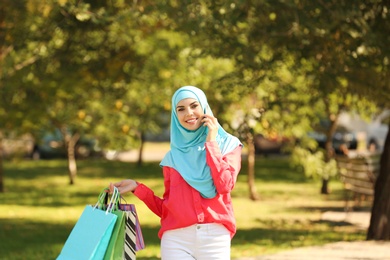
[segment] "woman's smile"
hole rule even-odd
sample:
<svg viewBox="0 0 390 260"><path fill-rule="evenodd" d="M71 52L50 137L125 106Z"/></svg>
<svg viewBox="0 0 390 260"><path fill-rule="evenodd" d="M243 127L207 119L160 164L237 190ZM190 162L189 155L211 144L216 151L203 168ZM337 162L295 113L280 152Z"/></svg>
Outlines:
<svg viewBox="0 0 390 260"><path fill-rule="evenodd" d="M197 120L197 118L192 118L190 119L185 121L189 124L196 124Z"/></svg>

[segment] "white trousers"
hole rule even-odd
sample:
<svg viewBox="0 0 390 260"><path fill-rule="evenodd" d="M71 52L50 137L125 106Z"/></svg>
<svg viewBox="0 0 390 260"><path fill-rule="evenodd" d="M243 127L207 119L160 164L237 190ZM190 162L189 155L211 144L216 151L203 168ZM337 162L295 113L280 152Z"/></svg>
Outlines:
<svg viewBox="0 0 390 260"><path fill-rule="evenodd" d="M189 259L204 260L230 260L230 252L231 240L229 231L221 224L210 223L212 224L198 224L183 228L167 231L165 231L161 240L161 254L162 260L185 260Z"/></svg>

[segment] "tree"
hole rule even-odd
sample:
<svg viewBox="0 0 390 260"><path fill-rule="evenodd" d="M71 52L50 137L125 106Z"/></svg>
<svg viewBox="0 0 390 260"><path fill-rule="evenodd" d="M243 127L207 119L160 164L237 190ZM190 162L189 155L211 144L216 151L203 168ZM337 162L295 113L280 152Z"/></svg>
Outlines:
<svg viewBox="0 0 390 260"><path fill-rule="evenodd" d="M7 137L8 134L19 135L31 130L35 130L37 125L35 120L39 117L40 112L42 108L42 103L40 97L34 90L34 84L29 84L34 81L34 76L30 74L24 74L25 69L46 54L41 51L43 46L41 42L36 40L35 37L31 37L32 31L38 28L41 21L34 14L34 1L5 1L0 7L0 78L0 146L2 137ZM0 147L0 192L4 192L4 175L2 161L3 154Z"/></svg>
<svg viewBox="0 0 390 260"><path fill-rule="evenodd" d="M356 24L361 24L361 29L358 34L361 41L353 54L356 59L357 69L355 73L350 73L349 78L354 84L350 86L350 91L356 92L376 103L380 107L384 109L390 109L390 78L389 63L390 51L388 47L390 31L390 19L388 11L390 7L390 1L365 1L359 7L356 17ZM367 240L390 240L390 137L390 120L388 119L389 130L386 139L380 162L380 172L375 185L374 203L372 207L370 225L367 234Z"/></svg>
<svg viewBox="0 0 390 260"><path fill-rule="evenodd" d="M307 122L313 122L315 118L314 111L307 106L313 107L313 103L318 103L323 97L317 89L307 90L308 82L313 86L319 82L311 79L312 75L299 68L303 63L295 61L284 44L287 37L275 39L270 38L268 34L275 27L276 10L284 10L283 8L277 9L281 3L270 4L265 1L259 1L255 3L244 1L232 4L219 2L195 1L183 8L178 6L174 13L177 14L178 26L182 31L190 31L192 35L196 35L193 40L195 46L199 46L205 55L209 54L234 60L236 70L230 77L226 77L220 87L226 89L226 93L233 92L236 96L235 103L245 99L253 93L265 93L257 97L265 100L258 100L254 106L264 106L266 112L256 128L267 136L268 133L277 133L292 137L301 137L308 128ZM250 148L253 144L253 138L246 139L255 134L252 128L244 128L249 130L244 135ZM280 24L275 32L276 35L283 34L289 24ZM304 118L308 119L302 121L298 111L305 111ZM243 117L248 118L252 117L250 108ZM301 98L303 97L310 97L311 101ZM254 158L254 154L250 154L249 158ZM313 65L305 69L313 69ZM306 85L301 79L307 80ZM297 114L290 113L293 109ZM267 129L260 126L267 125ZM252 175L253 169L248 173ZM208 35L213 35L212 39Z"/></svg>
<svg viewBox="0 0 390 260"><path fill-rule="evenodd" d="M100 1L80 1L76 3L65 1L49 1L42 3L31 0L20 2L21 8L29 11L29 22L33 21L33 29L20 34L32 40L30 45L27 41L14 48L14 56L6 56L15 63L25 55L28 62L22 62L23 66L4 66L10 71L8 81L14 80L20 87L19 104L12 109L17 114L23 114L24 122L38 121L33 130L47 130L60 129L67 147L70 183L74 184L77 171L74 149L80 135L91 134L97 137L102 145L108 148L125 149L140 145L139 165L142 161L142 146L146 132L157 132L167 124L166 113L170 108L170 99L173 89L190 81L199 82L205 78L195 75L188 75L186 66L192 66L192 57L185 48L191 49L186 35L171 30L172 20L166 18L165 13L153 4L147 2L131 4L124 2L108 3ZM24 23L15 24L16 31L24 27ZM12 39L9 44L14 44L19 41ZM179 60L186 63L181 66ZM36 109L30 110L31 105ZM7 87L12 88L10 83Z"/></svg>
<svg viewBox="0 0 390 260"><path fill-rule="evenodd" d="M89 13L87 4L72 5L66 2L47 1L43 3L32 0L25 0L7 6L6 27L6 45L3 49L7 50L2 57L3 67L1 82L6 95L2 96L7 101L1 104L10 110L7 114L8 120L0 120L4 122L12 123L11 128L24 132L28 131L33 133L42 130L60 129L63 134L68 153L70 183L74 183L77 169L74 153L75 145L80 135L91 130L91 116L85 116L86 104L85 100L99 95L96 90L88 91L90 86L85 79L85 67L96 60L97 46L103 41L102 34L97 33L101 28L98 23L108 22L103 19L96 19L89 24L83 23L89 15L93 14L100 18L96 13ZM11 16L12 13L19 14L22 19L13 20L19 15Z"/></svg>
<svg viewBox="0 0 390 260"><path fill-rule="evenodd" d="M300 47L298 52L292 52L304 57L312 56L319 60L319 71L329 71L328 76L333 77L343 83L336 90L343 89L348 96L354 94L360 96L359 103L355 101L352 107L360 106L362 101L368 100L376 105L380 109L389 108L389 72L388 68L389 52L388 44L389 40L389 16L387 11L390 3L386 1L374 1L368 0L363 2L349 1L311 1L298 3L296 11L301 19L296 20L295 26L291 29L302 28L293 32L296 37L292 37L301 45L292 45ZM370 226L367 237L369 239L379 239L388 240L390 236L390 228L388 220L390 216L390 197L388 191L390 187L389 176L390 169L389 160L389 132L381 159L381 168L375 189L375 195ZM329 87L331 81L325 80L324 82ZM327 51L322 53L321 49ZM352 97L351 101L356 100Z"/></svg>
<svg viewBox="0 0 390 260"><path fill-rule="evenodd" d="M318 117L327 118L330 123L326 132L327 139L325 146L325 162L329 162L333 155L332 138L336 129L339 114L344 111L357 111L369 114L373 111L373 106L362 98L358 98L353 92L349 92L348 85L352 84L345 75L345 71L354 71L355 61L351 54L359 43L360 39L356 39L352 33L356 30L354 22L347 22L354 20L359 3L344 1L302 1L295 3L278 1L263 8L256 9L257 16L268 13L269 19L263 20L263 26L254 27L253 40L266 38L268 43L274 51L279 52L285 48L287 52L294 56L297 66L303 65L302 61L310 65L302 69L302 73L308 78L312 78L310 86L315 103L320 104L321 110L316 111ZM324 174L321 193L328 194L328 176Z"/></svg>

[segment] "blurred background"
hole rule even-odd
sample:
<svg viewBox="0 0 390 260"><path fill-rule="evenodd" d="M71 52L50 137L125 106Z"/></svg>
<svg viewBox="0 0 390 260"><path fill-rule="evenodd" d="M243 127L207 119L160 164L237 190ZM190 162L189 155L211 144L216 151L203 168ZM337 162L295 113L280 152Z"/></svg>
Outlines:
<svg viewBox="0 0 390 260"><path fill-rule="evenodd" d="M388 7L386 1L326 1L258 1L254 3L250 1L161 1L154 3L148 1L56 0L39 1L35 0L3 0L1 4L0 107L0 153L3 158L19 157L37 159L65 157L74 162L76 158L97 157L114 158L117 152L137 149L142 164L142 149L145 141L169 142L170 95L180 86L195 85L205 91L221 124L245 143L248 154L298 153L297 160L313 154L325 163L331 161L333 155L341 153L340 147L362 151L383 151L389 123L389 30Z"/></svg>
<svg viewBox="0 0 390 260"><path fill-rule="evenodd" d="M309 178L323 179L321 193L328 194L327 180L337 175L335 155L344 154L345 149L352 150L359 154L382 153L383 182L387 179L390 171L389 161L390 87L389 57L390 27L389 1L373 0L252 1L188 1L166 0L159 1L95 0L1 0L0 8L0 192L4 192L3 181L4 177L3 162L15 160L46 160L54 158L67 158L70 183L74 184L77 173L77 161L87 158L114 160L129 151L135 152L137 163L142 166L145 142L169 143L171 96L178 87L192 84L205 91L214 114L224 128L241 139L245 145L244 158L248 163L248 176L254 176L254 158L272 154L285 155ZM255 191L250 189L251 199L257 199Z"/></svg>

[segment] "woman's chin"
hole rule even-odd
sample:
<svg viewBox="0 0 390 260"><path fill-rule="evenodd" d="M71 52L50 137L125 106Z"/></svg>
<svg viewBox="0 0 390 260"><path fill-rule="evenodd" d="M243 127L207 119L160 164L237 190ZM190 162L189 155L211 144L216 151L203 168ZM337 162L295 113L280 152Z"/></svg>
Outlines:
<svg viewBox="0 0 390 260"><path fill-rule="evenodd" d="M197 124L187 124L184 126L187 130L191 131L195 131L199 129L201 125Z"/></svg>

